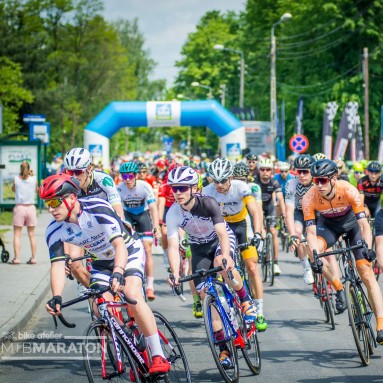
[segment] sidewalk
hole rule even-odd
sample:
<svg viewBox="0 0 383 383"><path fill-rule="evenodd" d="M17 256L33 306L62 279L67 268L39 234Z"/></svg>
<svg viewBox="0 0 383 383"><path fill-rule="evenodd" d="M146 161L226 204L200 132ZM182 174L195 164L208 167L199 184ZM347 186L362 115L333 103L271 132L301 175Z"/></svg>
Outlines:
<svg viewBox="0 0 383 383"><path fill-rule="evenodd" d="M50 288L49 281L49 274L50 264L47 246L45 240L45 229L53 217L47 211L43 210L41 214L38 214L38 225L35 230L37 254L36 256L37 264L33 265L25 264L31 257L29 240L26 227L22 229L20 265L14 265L0 262L0 278L2 289L2 294L0 294L0 343L12 332L17 332L23 328L29 320L40 303ZM13 246L13 226L0 226L0 229L10 229L3 236L5 247L10 253L10 260L12 260L14 255Z"/></svg>

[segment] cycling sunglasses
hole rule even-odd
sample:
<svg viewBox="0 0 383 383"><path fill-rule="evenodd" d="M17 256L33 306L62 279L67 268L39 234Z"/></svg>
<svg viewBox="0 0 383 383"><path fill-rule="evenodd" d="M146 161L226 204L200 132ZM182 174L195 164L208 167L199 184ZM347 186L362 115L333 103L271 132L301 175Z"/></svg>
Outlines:
<svg viewBox="0 0 383 383"><path fill-rule="evenodd" d="M171 190L172 188L173 193L177 193L178 191L182 193L183 193L189 190L190 188L190 186L186 185L180 186L171 186Z"/></svg>
<svg viewBox="0 0 383 383"><path fill-rule="evenodd" d="M78 176L82 174L86 171L86 169L76 170L74 170L66 169L66 173L71 176Z"/></svg>
<svg viewBox="0 0 383 383"><path fill-rule="evenodd" d="M319 184L324 185L326 185L330 180L329 178L319 177L314 177L313 180L314 184L319 185Z"/></svg>
<svg viewBox="0 0 383 383"><path fill-rule="evenodd" d="M63 201L67 196L64 196L66 197L52 199L48 200L45 200L44 203L47 208L51 207L52 208L56 208L61 205Z"/></svg>
<svg viewBox="0 0 383 383"><path fill-rule="evenodd" d="M121 175L123 180L132 180L137 176L133 173L122 173Z"/></svg>
<svg viewBox="0 0 383 383"><path fill-rule="evenodd" d="M222 184L226 183L229 179L227 178L225 178L218 181L219 180L213 180L215 184Z"/></svg>
<svg viewBox="0 0 383 383"><path fill-rule="evenodd" d="M302 175L306 175L310 173L310 170L306 169L297 169L297 174Z"/></svg>

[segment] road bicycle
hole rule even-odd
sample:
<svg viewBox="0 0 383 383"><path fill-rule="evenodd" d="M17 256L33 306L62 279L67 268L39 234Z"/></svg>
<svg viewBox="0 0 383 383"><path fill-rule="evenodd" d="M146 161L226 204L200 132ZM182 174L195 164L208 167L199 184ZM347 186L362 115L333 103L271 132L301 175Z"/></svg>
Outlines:
<svg viewBox="0 0 383 383"><path fill-rule="evenodd" d="M246 249L250 246L254 246L253 242L252 241L236 245L235 253L234 258L236 266L236 268L240 274L246 290L248 294L251 298L254 298L251 290L252 286L251 282L246 265L241 254L242 251Z"/></svg>
<svg viewBox="0 0 383 383"><path fill-rule="evenodd" d="M257 335L257 331L255 323L247 324L245 323L240 302L236 294L223 282L213 277L218 272L223 270L221 266L207 270L203 269L197 270L194 274L186 276L179 280L180 283L192 280L198 277L206 277L204 285L205 298L203 303L204 317L204 323L209 345L213 355L214 360L221 375L226 383L235 383L239 382L239 369L237 349L241 350L244 359L248 367L252 374L257 375L261 373L261 355ZM225 344L230 353L231 361L231 366L225 369L221 364L219 359L220 351L219 345ZM213 320L215 325L215 329L222 329L224 336L223 340L217 341L213 329ZM232 273L228 272L229 278L233 279Z"/></svg>
<svg viewBox="0 0 383 383"><path fill-rule="evenodd" d="M376 241L375 224L375 218L371 218L371 216L368 220L369 222L372 234L372 247L371 247L375 252L376 250ZM375 259L372 263L372 265L375 277L378 282L381 273L380 264L379 266L377 259Z"/></svg>
<svg viewBox="0 0 383 383"><path fill-rule="evenodd" d="M181 344L173 328L163 315L157 312L153 312L157 326L162 348L166 357L172 368L167 374L150 375L149 370L151 363L151 355L144 338L128 309L130 304L136 304L136 302L119 293L115 295L115 301L108 301L102 296L105 292L110 291L110 287L99 289L85 289L83 296L76 298L61 305L62 309L82 301L91 299L96 306L99 313L99 318L93 321L86 330L82 348L84 365L87 376L90 383L106 381L117 382L123 381L148 383L163 382L172 383L170 382L191 383L191 378L188 363ZM70 323L60 314L59 319L66 327L73 328L75 324Z"/></svg>
<svg viewBox="0 0 383 383"><path fill-rule="evenodd" d="M357 249L366 248L365 241L351 247L347 239L347 246L340 249L319 254L314 251L314 261L316 264L319 258L331 255L340 255L343 266L342 271L345 288L348 315L350 324L357 349L359 355L363 365L365 366L369 365L370 357L373 353L377 345L373 328L371 322L373 316L373 312L362 282L357 270L354 257L352 251Z"/></svg>
<svg viewBox="0 0 383 383"><path fill-rule="evenodd" d="M289 250L289 245L288 247L289 239L289 234L283 217L282 216L278 218L279 222L279 236L281 240L281 245L282 251L288 252Z"/></svg>
<svg viewBox="0 0 383 383"><path fill-rule="evenodd" d="M269 286L273 286L274 282L275 275L274 270L274 250L273 239L272 235L270 231L270 221L276 218L272 216L266 216L265 219L266 234L263 251L259 255L259 263L261 264L262 278L263 282L269 284Z"/></svg>

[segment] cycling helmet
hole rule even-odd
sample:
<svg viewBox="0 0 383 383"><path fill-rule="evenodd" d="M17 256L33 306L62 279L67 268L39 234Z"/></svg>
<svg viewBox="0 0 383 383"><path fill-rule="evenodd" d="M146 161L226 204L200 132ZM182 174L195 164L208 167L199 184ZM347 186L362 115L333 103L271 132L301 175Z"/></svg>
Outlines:
<svg viewBox="0 0 383 383"><path fill-rule="evenodd" d="M162 159L158 159L155 163L156 168L157 167L161 167L161 168L166 166L166 164L165 160L161 158Z"/></svg>
<svg viewBox="0 0 383 383"><path fill-rule="evenodd" d="M280 162L278 166L279 170L282 171L289 171L290 169L290 164L286 162Z"/></svg>
<svg viewBox="0 0 383 383"><path fill-rule="evenodd" d="M248 154L246 157L246 158L248 161L251 160L255 161L258 160L258 156L255 154Z"/></svg>
<svg viewBox="0 0 383 383"><path fill-rule="evenodd" d="M86 169L91 163L91 157L90 153L87 149L78 147L80 148L74 148L68 151L65 156L64 161L64 165L66 169L73 170L79 170Z"/></svg>
<svg viewBox="0 0 383 383"><path fill-rule="evenodd" d="M342 158L340 156L339 158L335 160L336 165L337 163L338 169L342 169L345 165L345 164Z"/></svg>
<svg viewBox="0 0 383 383"><path fill-rule="evenodd" d="M198 175L196 171L190 167L182 166L181 166L172 170L168 175L168 181L167 181L169 185L175 184L188 185L192 186L193 185L197 185L198 183Z"/></svg>
<svg viewBox="0 0 383 383"><path fill-rule="evenodd" d="M236 177L246 177L249 175L250 171L248 165L243 162L238 162L240 163L235 164L233 170L233 176Z"/></svg>
<svg viewBox="0 0 383 383"><path fill-rule="evenodd" d="M124 162L126 163L122 163L120 167L120 173L138 173L140 169L139 168L138 164L134 162Z"/></svg>
<svg viewBox="0 0 383 383"><path fill-rule="evenodd" d="M268 158L262 158L258 163L258 168L262 168L273 169L274 167L274 165L272 161Z"/></svg>
<svg viewBox="0 0 383 383"><path fill-rule="evenodd" d="M215 160L214 160L210 166L209 169L209 173L213 180L218 181L218 182L224 179L226 179L232 176L233 174L233 169L234 167L232 162L226 158L219 158Z"/></svg>
<svg viewBox="0 0 383 383"><path fill-rule="evenodd" d="M310 155L306 154L302 154L302 155L297 156L294 161L294 165L293 165L295 169L310 169L310 168L315 161L313 157Z"/></svg>
<svg viewBox="0 0 383 383"><path fill-rule="evenodd" d="M354 163L352 167L353 171L359 172L363 173L364 169L362 165L363 164L358 163L360 162L355 162L357 163Z"/></svg>
<svg viewBox="0 0 383 383"><path fill-rule="evenodd" d="M323 159L313 163L310 170L313 177L326 177L330 178L333 176L338 174L338 169L337 165L334 161L327 159Z"/></svg>
<svg viewBox="0 0 383 383"><path fill-rule="evenodd" d="M144 169L147 169L148 168L146 164L143 162L138 162L137 165L140 171Z"/></svg>
<svg viewBox="0 0 383 383"><path fill-rule="evenodd" d="M40 187L39 195L42 200L47 200L65 196L71 194L79 195L81 191L79 181L73 177L66 174L57 174L47 177Z"/></svg>
<svg viewBox="0 0 383 383"><path fill-rule="evenodd" d="M180 166L180 164L173 162L175 163L170 164L170 166L168 168L168 172L170 172L174 169Z"/></svg>
<svg viewBox="0 0 383 383"><path fill-rule="evenodd" d="M368 165L370 161L368 160L364 160L364 159L360 161L360 163L363 167L363 169L367 169Z"/></svg>
<svg viewBox="0 0 383 383"><path fill-rule="evenodd" d="M312 156L314 159L316 161L324 159L327 159L326 155L323 153L317 153Z"/></svg>
<svg viewBox="0 0 383 383"><path fill-rule="evenodd" d="M382 171L382 167L379 162L375 161L373 161L369 163L367 167L367 170L371 172L380 172Z"/></svg>
<svg viewBox="0 0 383 383"><path fill-rule="evenodd" d="M198 178L197 189L199 189L199 190L203 188L203 178L201 174L199 173L197 173Z"/></svg>

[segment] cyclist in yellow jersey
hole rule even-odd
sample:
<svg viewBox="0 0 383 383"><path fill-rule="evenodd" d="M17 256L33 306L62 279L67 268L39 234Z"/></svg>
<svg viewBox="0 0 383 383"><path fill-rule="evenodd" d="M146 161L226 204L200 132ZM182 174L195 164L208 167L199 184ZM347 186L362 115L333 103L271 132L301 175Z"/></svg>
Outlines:
<svg viewBox="0 0 383 383"><path fill-rule="evenodd" d="M226 158L215 159L209 168L209 173L214 182L203 189L203 193L214 198L220 206L223 217L233 231L239 244L249 242L254 238L259 252L263 247L263 240L260 233L263 224L258 220L259 214L256 210L260 208L256 203L254 198L248 185L241 181L233 180L233 164ZM263 314L263 287L258 266L258 255L257 250L254 246L250 246L241 253L247 269L251 283L253 296L257 311L257 327L259 331L264 331L267 327ZM255 233L254 235L250 220L252 217Z"/></svg>

